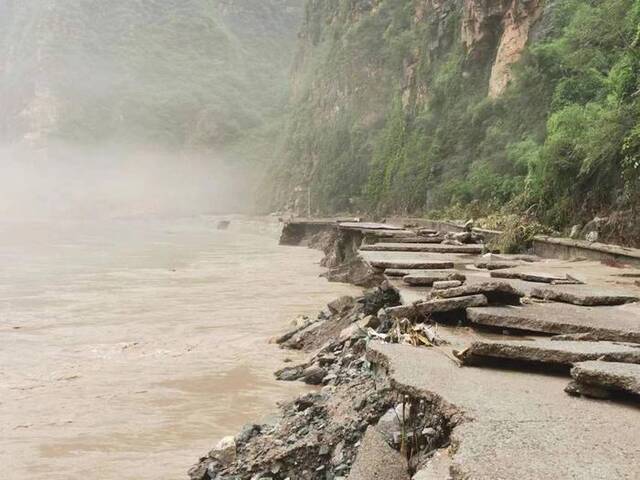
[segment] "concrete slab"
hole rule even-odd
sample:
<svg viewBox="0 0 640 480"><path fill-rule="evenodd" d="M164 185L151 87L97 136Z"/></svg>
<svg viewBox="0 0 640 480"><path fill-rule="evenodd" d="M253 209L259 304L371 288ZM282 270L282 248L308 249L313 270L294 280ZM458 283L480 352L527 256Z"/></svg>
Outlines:
<svg viewBox="0 0 640 480"><path fill-rule="evenodd" d="M464 281L466 278L464 274L451 270L439 271L435 270L431 272L412 273L403 277L403 282L409 285L420 286L432 286L435 282L442 281L455 280Z"/></svg>
<svg viewBox="0 0 640 480"><path fill-rule="evenodd" d="M435 270L423 269L394 269L386 268L384 274L389 277L401 278L411 274L415 274L417 275L427 273L434 271Z"/></svg>
<svg viewBox="0 0 640 480"><path fill-rule="evenodd" d="M526 362L541 363L559 365L570 365L574 363L600 359L608 362L640 363L640 345L604 341L600 342L582 341L555 341L547 339L540 339L531 341L475 341L459 357L466 364L474 364L485 359L505 359Z"/></svg>
<svg viewBox="0 0 640 480"><path fill-rule="evenodd" d="M435 452L429 460L426 466L417 471L412 478L412 480L450 480L450 470L451 464L450 449L440 449Z"/></svg>
<svg viewBox="0 0 640 480"><path fill-rule="evenodd" d="M480 261L493 262L503 261L506 262L520 262L531 263L538 262L543 260L543 258L536 255L522 254L506 254L502 253L500 254L489 253L482 255Z"/></svg>
<svg viewBox="0 0 640 480"><path fill-rule="evenodd" d="M389 446L384 439L383 435L377 431L375 427L370 426L365 433L349 476L349 480L410 480L408 469L407 461L400 453Z"/></svg>
<svg viewBox="0 0 640 480"><path fill-rule="evenodd" d="M511 285L510 283L501 281L484 281L486 282L473 283L454 288L447 289L443 291L432 292L434 297L443 298L451 298L472 295L482 294L486 296L490 303L495 303L515 305L520 305L520 298L524 297L524 293Z"/></svg>
<svg viewBox="0 0 640 480"><path fill-rule="evenodd" d="M413 252L401 252L393 251L389 252L383 251L367 251L359 250L361 257L370 262L375 261L406 262L411 263L415 262L436 261L445 261L454 263L457 265L472 265L477 258L475 255L450 253L435 253Z"/></svg>
<svg viewBox="0 0 640 480"><path fill-rule="evenodd" d="M395 238L416 237L416 232L412 230L403 229L405 230L369 230L365 232L365 238L374 240L390 238Z"/></svg>
<svg viewBox="0 0 640 480"><path fill-rule="evenodd" d="M588 333L591 339L640 343L640 305L635 304L616 307L581 307L568 304L556 303L543 304L536 303L520 306L507 306L480 308L468 308L466 317L473 323L488 326L538 332L558 335Z"/></svg>
<svg viewBox="0 0 640 480"><path fill-rule="evenodd" d="M611 305L619 305L627 303L638 302L640 298L637 292L626 291L621 289L605 288L595 287L587 285L554 285L552 286L534 288L531 293L532 297L586 306Z"/></svg>
<svg viewBox="0 0 640 480"><path fill-rule="evenodd" d="M395 261L375 260L368 262L374 267L388 269L405 269L409 270L414 269L454 269L454 263L447 261L430 260L418 261Z"/></svg>
<svg viewBox="0 0 640 480"><path fill-rule="evenodd" d="M594 479L604 480L635 479L640 477L640 449L634 439L640 438L640 426L637 409L624 405L567 396L563 391L567 381L563 377L496 369L460 368L439 350L370 342L367 356L377 369L387 371L393 385L402 391L423 395L456 425L451 432L451 444L457 446L452 453L452 478L470 478L477 480L515 479L522 480Z"/></svg>
<svg viewBox="0 0 640 480"><path fill-rule="evenodd" d="M477 262L476 261L475 266L480 269L484 269L492 271L495 270L507 269L527 264L523 261L518 262L516 261L489 261L481 260Z"/></svg>
<svg viewBox="0 0 640 480"><path fill-rule="evenodd" d="M500 280L491 278L488 271L464 269L463 271L467 277L465 285L469 285L484 284L488 282L497 282L506 283L518 291L523 293L527 296L531 296L531 292L539 285L533 283L515 279L504 279Z"/></svg>
<svg viewBox="0 0 640 480"><path fill-rule="evenodd" d="M607 390L622 391L636 395L640 395L640 365L624 363L617 363L597 361L589 361L575 364L571 371L572 376L579 387L581 385L599 387Z"/></svg>
<svg viewBox="0 0 640 480"><path fill-rule="evenodd" d="M410 318L427 315L433 313L440 313L466 309L465 308L482 306L488 304L487 298L483 295L470 295L444 299L438 299L428 300L407 305L402 305L395 307L387 308L386 312L392 316L398 318L406 317Z"/></svg>
<svg viewBox="0 0 640 480"><path fill-rule="evenodd" d="M400 226L382 223L366 222L337 222L340 228L360 230L384 230L401 231L405 229Z"/></svg>
<svg viewBox="0 0 640 480"><path fill-rule="evenodd" d="M377 239L377 243L382 244L390 243L411 244L440 244L444 239L444 237L436 236L431 237L423 236L387 236L385 237L381 237Z"/></svg>
<svg viewBox="0 0 640 480"><path fill-rule="evenodd" d="M518 279L529 282L541 283L564 282L581 283L580 281L574 280L566 274L562 274L539 271L527 270L504 269L504 270L491 271L490 276L494 278L511 279Z"/></svg>
<svg viewBox="0 0 640 480"><path fill-rule="evenodd" d="M483 245L469 244L471 245L450 245L440 244L418 243L413 244L397 243L380 243L372 245L368 245L361 247L361 251L394 251L440 253L452 253L475 254L481 254L484 248Z"/></svg>
<svg viewBox="0 0 640 480"><path fill-rule="evenodd" d="M441 290L445 289L456 288L462 286L463 282L459 280L449 280L447 281L437 281L433 283L433 289L436 290Z"/></svg>

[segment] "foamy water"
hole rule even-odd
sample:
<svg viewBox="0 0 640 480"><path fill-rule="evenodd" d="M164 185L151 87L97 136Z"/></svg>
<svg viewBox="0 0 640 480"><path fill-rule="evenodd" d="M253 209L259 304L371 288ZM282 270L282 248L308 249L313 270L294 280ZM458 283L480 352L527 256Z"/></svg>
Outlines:
<svg viewBox="0 0 640 480"><path fill-rule="evenodd" d="M234 433L241 425L276 411L275 402L289 399L304 389L301 385L274 381L272 372L295 355L268 344L268 338L283 331L298 314L314 314L336 296L358 292L351 286L329 283L318 277L320 253L306 248L277 246L279 225L262 220L235 219L228 231L215 230L216 219L200 217L175 220L135 220L102 222L0 223L0 460L2 479L177 479L186 477L186 470L222 436Z"/></svg>

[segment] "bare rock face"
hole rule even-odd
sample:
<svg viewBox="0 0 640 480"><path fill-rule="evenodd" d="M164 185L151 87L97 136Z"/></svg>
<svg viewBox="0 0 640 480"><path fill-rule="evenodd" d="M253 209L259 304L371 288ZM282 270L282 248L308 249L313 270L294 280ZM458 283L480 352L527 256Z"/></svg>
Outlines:
<svg viewBox="0 0 640 480"><path fill-rule="evenodd" d="M349 477L350 480L410 480L408 469L407 461L400 453L389 446L380 432L373 427L369 427L364 436Z"/></svg>
<svg viewBox="0 0 640 480"><path fill-rule="evenodd" d="M464 7L462 29L462 42L471 58L481 60L492 54L497 46L497 51L491 74L489 89L489 95L495 98L502 94L512 77L511 66L519 60L528 40L530 30L542 13L542 0L464 0Z"/></svg>

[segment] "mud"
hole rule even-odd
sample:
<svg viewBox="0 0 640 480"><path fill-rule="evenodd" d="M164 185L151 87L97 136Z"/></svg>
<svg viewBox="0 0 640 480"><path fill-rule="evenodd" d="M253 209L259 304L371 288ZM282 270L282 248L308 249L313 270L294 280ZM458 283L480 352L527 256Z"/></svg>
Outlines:
<svg viewBox="0 0 640 480"><path fill-rule="evenodd" d="M234 217L227 230L216 230L217 218L124 220L108 223L80 222L0 224L0 461L3 480L45 477L52 480L95 479L185 478L185 471L202 452L209 451L218 439L237 431L245 422L262 418L275 410L278 403L310 389L302 384L277 382L272 374L286 359L299 360L297 352L281 350L267 339L283 332L298 315L315 316L329 301L346 294L360 294L361 290L344 284L330 283L319 277L321 253L306 248L277 246L278 224Z"/></svg>

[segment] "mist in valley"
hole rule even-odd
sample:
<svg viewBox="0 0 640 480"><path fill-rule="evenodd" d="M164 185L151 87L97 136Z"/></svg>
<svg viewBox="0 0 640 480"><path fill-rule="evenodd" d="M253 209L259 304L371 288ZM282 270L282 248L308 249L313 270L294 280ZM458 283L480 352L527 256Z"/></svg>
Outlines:
<svg viewBox="0 0 640 480"><path fill-rule="evenodd" d="M146 216L174 216L246 212L252 207L251 196L253 182L244 165L235 166L209 153L168 153L151 147L115 146L92 148L63 145L57 145L44 152L14 145L0 149L0 190L2 194L0 217L5 220L90 219L128 218Z"/></svg>
<svg viewBox="0 0 640 480"><path fill-rule="evenodd" d="M154 2L147 0L34 0L30 1L0 0L0 218L105 218L153 215L185 215L207 213L251 212L253 192L272 151L274 134L287 94L287 77L303 2L288 0L189 0Z"/></svg>

